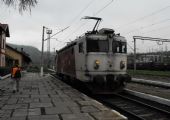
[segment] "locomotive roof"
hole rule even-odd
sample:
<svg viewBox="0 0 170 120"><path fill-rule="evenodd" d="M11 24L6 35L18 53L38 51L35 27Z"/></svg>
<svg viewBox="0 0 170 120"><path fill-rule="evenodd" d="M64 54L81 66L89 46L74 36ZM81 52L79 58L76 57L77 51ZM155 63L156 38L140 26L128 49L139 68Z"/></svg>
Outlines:
<svg viewBox="0 0 170 120"><path fill-rule="evenodd" d="M69 43L58 51L59 52L61 52L70 47L76 45L78 40L81 38L85 37L86 36L81 36L79 37L73 41L69 42Z"/></svg>
<svg viewBox="0 0 170 120"><path fill-rule="evenodd" d="M99 30L99 33L98 31L94 31L85 33L85 35L79 37L73 41L69 43L64 47L59 50L58 52L61 52L70 47L76 45L77 41L78 41L82 38L87 37L87 38L96 39L97 40L98 38L98 40L102 39L100 40L107 39L107 34L113 34L114 35L114 39L117 41L126 42L126 41L125 37L119 35L115 35L114 32L114 30L112 29L107 28L103 28Z"/></svg>
<svg viewBox="0 0 170 120"><path fill-rule="evenodd" d="M114 36L114 39L117 41L126 42L126 41L125 37L121 36Z"/></svg>
<svg viewBox="0 0 170 120"><path fill-rule="evenodd" d="M73 41L69 43L58 51L59 52L61 52L70 47L76 45L77 42L75 41Z"/></svg>

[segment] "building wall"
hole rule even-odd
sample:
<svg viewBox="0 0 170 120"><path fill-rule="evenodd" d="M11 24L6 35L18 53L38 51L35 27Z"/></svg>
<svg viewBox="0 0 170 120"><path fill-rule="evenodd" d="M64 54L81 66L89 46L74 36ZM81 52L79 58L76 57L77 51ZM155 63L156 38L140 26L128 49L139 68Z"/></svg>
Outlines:
<svg viewBox="0 0 170 120"><path fill-rule="evenodd" d="M20 66L22 66L22 55L11 49L7 47L6 52L6 54L16 60L18 60L19 67Z"/></svg>
<svg viewBox="0 0 170 120"><path fill-rule="evenodd" d="M1 30L2 34L0 36L0 65L1 67L5 67L5 56L6 42L6 36L4 32L2 31Z"/></svg>

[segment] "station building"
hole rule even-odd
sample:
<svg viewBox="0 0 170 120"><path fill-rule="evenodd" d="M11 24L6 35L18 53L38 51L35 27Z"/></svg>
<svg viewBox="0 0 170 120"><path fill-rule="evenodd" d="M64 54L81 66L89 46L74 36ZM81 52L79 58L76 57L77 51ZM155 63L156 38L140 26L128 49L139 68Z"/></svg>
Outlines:
<svg viewBox="0 0 170 120"><path fill-rule="evenodd" d="M5 56L6 52L5 54L6 44L6 37L10 37L9 28L8 29L8 24L1 24L0 22L0 67L5 67L6 66L6 62L5 58L6 60Z"/></svg>
<svg viewBox="0 0 170 120"><path fill-rule="evenodd" d="M22 47L20 51L14 48L7 44L6 45L6 67L11 67L16 64L17 64L22 67L25 68L29 65L32 61L28 54L25 52L24 51Z"/></svg>

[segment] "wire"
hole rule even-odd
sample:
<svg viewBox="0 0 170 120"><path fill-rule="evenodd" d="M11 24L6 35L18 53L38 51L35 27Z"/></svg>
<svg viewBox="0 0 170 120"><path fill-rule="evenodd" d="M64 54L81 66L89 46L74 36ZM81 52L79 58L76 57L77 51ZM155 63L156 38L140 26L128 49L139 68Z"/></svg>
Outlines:
<svg viewBox="0 0 170 120"><path fill-rule="evenodd" d="M127 46L128 45L130 49L134 51L134 50L127 42Z"/></svg>
<svg viewBox="0 0 170 120"><path fill-rule="evenodd" d="M112 0L104 6L95 13L94 16L96 16L98 14L111 4L114 0ZM66 39L71 35L75 33L76 32L85 25L87 24L87 22L82 24L78 27L65 38Z"/></svg>
<svg viewBox="0 0 170 120"><path fill-rule="evenodd" d="M69 28L69 26L65 28L56 33L51 36L50 35L50 39L56 35L60 33ZM43 40L45 41L49 39L48 37L47 39Z"/></svg>
<svg viewBox="0 0 170 120"><path fill-rule="evenodd" d="M163 11L169 8L170 6L168 6L163 8L162 8L147 15L142 17L130 22L123 25L117 28L120 28L133 24L146 18L150 17Z"/></svg>
<svg viewBox="0 0 170 120"><path fill-rule="evenodd" d="M132 30L129 32L125 33L126 35L130 33L132 33L139 30L145 29L149 27L153 27L152 26L160 24L165 22L170 21L170 19L166 19L155 23L153 23L149 25L142 27Z"/></svg>
<svg viewBox="0 0 170 120"><path fill-rule="evenodd" d="M94 12L94 16L98 14L111 4L114 0L112 0L104 6L95 13Z"/></svg>
<svg viewBox="0 0 170 120"><path fill-rule="evenodd" d="M147 31L141 34L145 34L150 32L159 31L162 29L165 29L170 28L170 26L165 26L167 27L162 27L148 31Z"/></svg>
<svg viewBox="0 0 170 120"><path fill-rule="evenodd" d="M79 14L75 16L70 23L69 27L70 26L71 26L80 15L92 4L95 0L91 0L82 10L78 13Z"/></svg>
<svg viewBox="0 0 170 120"><path fill-rule="evenodd" d="M71 21L69 26L71 27L71 26L80 15L92 4L95 0L91 0L79 13L79 14L75 16L73 20ZM83 24L80 25L80 26L76 28L77 29L72 32L66 37L63 39L66 39L71 35L74 33L83 26L85 25Z"/></svg>

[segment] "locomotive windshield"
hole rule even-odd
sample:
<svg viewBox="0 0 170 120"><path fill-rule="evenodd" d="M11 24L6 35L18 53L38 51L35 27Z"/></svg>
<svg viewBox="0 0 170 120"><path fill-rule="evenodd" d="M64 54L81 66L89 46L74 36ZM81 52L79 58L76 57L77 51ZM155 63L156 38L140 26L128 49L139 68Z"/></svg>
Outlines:
<svg viewBox="0 0 170 120"><path fill-rule="evenodd" d="M87 52L108 52L109 50L109 44L108 40L95 40L87 39Z"/></svg>
<svg viewBox="0 0 170 120"><path fill-rule="evenodd" d="M114 41L113 41L112 45L112 49L113 53L126 53L127 51L126 42Z"/></svg>

